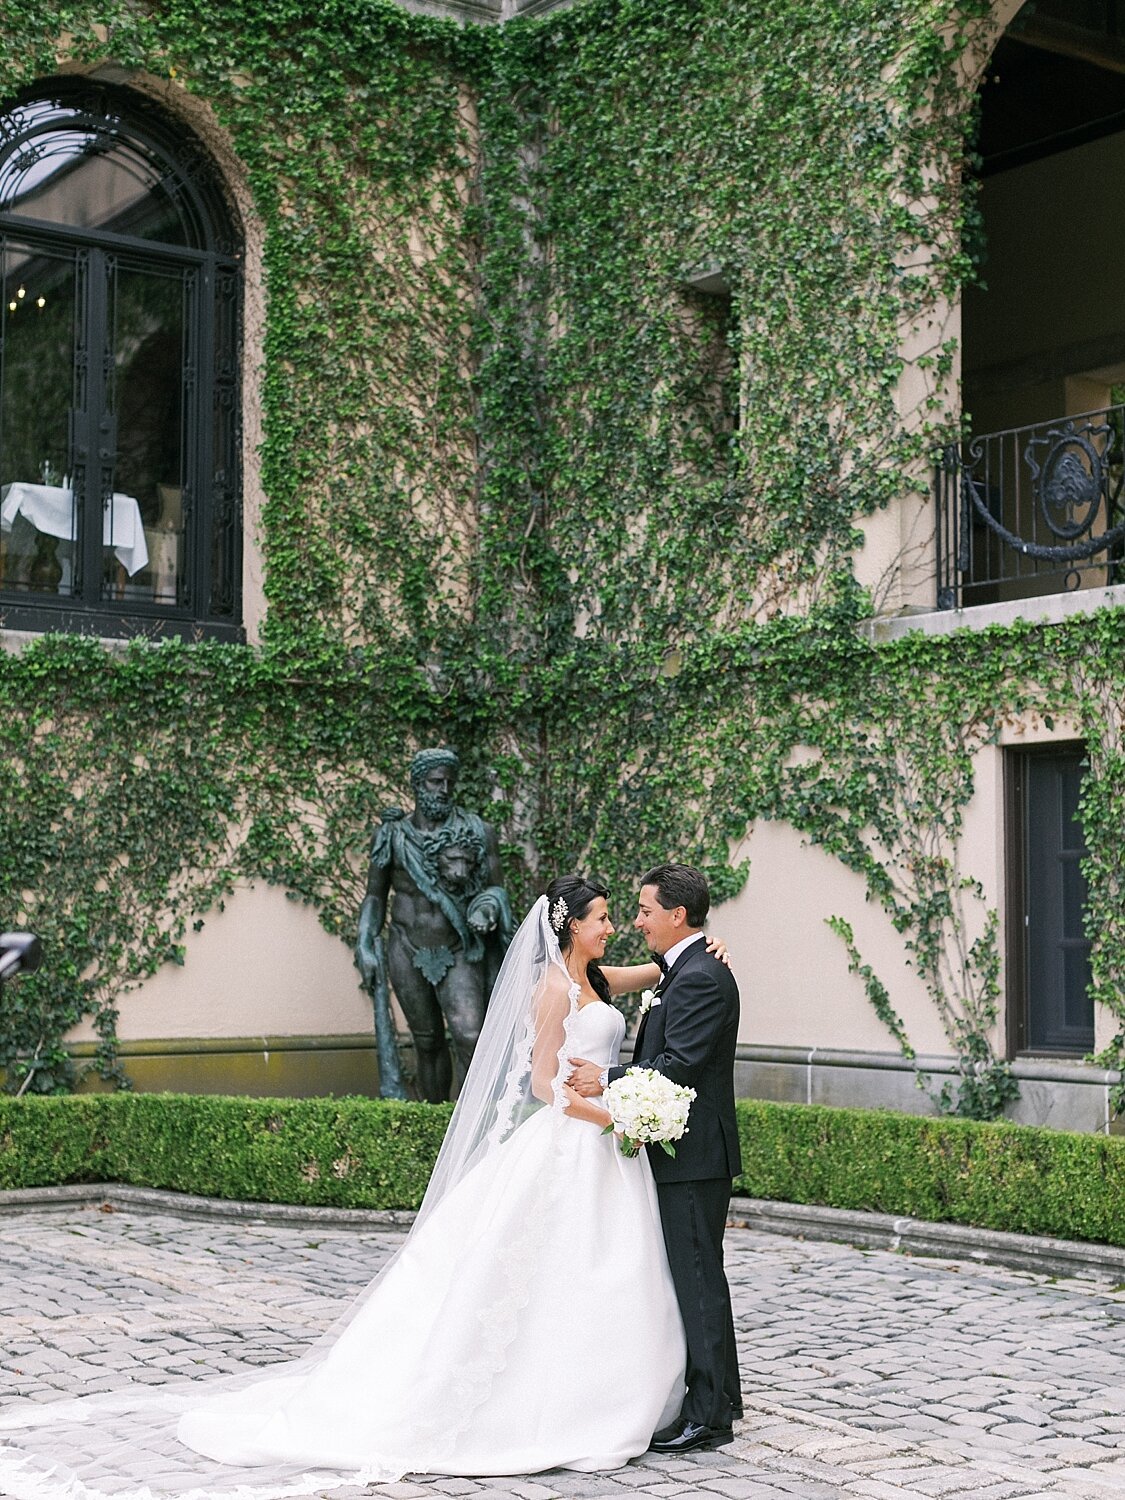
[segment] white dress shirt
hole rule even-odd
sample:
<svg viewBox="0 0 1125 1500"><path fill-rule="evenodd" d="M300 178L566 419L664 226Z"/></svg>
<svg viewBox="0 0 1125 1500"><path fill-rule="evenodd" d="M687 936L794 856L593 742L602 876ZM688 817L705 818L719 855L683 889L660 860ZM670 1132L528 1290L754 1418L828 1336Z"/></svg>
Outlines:
<svg viewBox="0 0 1125 1500"><path fill-rule="evenodd" d="M668 969L675 963L680 955L693 943L702 939L706 936L701 930L682 939L665 952L663 956Z"/></svg>
<svg viewBox="0 0 1125 1500"><path fill-rule="evenodd" d="M662 975L661 982L681 954L686 951L691 944L706 937L702 930L689 935L672 946L663 956L666 966L665 975ZM608 1084L608 1068L602 1070L599 1076L599 1082L603 1092ZM659 1003L658 999L655 1003Z"/></svg>

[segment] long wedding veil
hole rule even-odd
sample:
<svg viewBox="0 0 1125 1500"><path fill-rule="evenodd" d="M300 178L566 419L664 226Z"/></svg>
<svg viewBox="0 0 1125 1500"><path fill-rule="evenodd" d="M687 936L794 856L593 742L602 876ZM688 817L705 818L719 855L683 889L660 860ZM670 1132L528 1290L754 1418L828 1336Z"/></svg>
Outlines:
<svg viewBox="0 0 1125 1500"><path fill-rule="evenodd" d="M537 1036L546 1041L546 1033L559 1018L542 1007L548 973L554 968L570 983L556 935L549 922L546 896L538 898L514 936L494 986L477 1046L419 1211L417 1225L421 1224L488 1151L499 1145L539 1102L533 1095L531 1074L532 1052ZM556 1083L565 1058L559 1055Z"/></svg>
<svg viewBox="0 0 1125 1500"><path fill-rule="evenodd" d="M395 1267L452 1194L472 1192L472 1174L541 1108L553 1111L547 1124L557 1132L575 997L543 897L538 898L516 933L495 983L477 1046L418 1215L403 1244L340 1318L298 1358L276 1366L247 1368L229 1376L129 1386L108 1393L45 1403L27 1399L0 1410L0 1492L17 1500L267 1500L321 1493L349 1484L394 1480L441 1457L486 1398L515 1332L519 1311L533 1291L545 1210L564 1187L547 1154L546 1167L509 1246L472 1279L471 1294L455 1281L441 1291L435 1326L464 1334L462 1355L449 1360L450 1337L444 1336L425 1390L416 1392L407 1418L395 1425L394 1450L314 1467L266 1456L253 1462L206 1457L178 1439L200 1421L265 1429L287 1405L331 1400L334 1353L349 1336L363 1335L363 1358L379 1363L380 1304L372 1299L393 1300Z"/></svg>

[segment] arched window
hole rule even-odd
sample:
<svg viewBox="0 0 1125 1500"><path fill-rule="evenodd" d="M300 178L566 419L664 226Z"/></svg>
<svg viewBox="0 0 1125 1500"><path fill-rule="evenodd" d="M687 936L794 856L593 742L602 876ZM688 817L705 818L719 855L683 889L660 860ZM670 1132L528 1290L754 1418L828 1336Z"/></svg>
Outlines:
<svg viewBox="0 0 1125 1500"><path fill-rule="evenodd" d="M62 79L38 85L0 109L0 618L7 627L123 634L241 636L241 496L239 454L240 243L212 161L191 131L133 92L86 80Z"/></svg>

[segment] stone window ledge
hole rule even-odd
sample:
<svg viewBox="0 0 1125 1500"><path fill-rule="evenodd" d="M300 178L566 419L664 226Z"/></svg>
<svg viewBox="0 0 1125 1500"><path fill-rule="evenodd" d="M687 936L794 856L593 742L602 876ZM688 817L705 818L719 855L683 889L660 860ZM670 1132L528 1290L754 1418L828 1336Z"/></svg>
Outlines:
<svg viewBox="0 0 1125 1500"><path fill-rule="evenodd" d="M912 631L920 631L929 635L947 635L959 630L980 630L1025 621L1036 624L1055 624L1073 616L1089 615L1100 609L1125 607L1125 585L1110 586L949 610L914 610L890 616L877 616L860 623L860 632L875 645L897 640Z"/></svg>

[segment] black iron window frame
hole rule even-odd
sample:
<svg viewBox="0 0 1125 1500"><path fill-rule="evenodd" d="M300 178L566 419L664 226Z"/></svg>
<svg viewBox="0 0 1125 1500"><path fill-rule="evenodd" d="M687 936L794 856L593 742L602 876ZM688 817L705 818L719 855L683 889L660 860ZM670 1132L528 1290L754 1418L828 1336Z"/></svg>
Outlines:
<svg viewBox="0 0 1125 1500"><path fill-rule="evenodd" d="M242 273L239 243L209 157L196 137L130 90L85 81L59 80L38 85L0 106L0 161L35 147L33 136L49 134L50 124L23 133L11 127L13 113L39 101L57 100L76 110L75 121L92 132L136 144L165 168L161 186L177 199L199 245L180 245L87 227L77 228L0 211L0 250L11 243L74 259L76 278L70 465L77 517L74 591L58 598L0 588L0 624L9 629L126 636L244 639L241 615L242 518L240 388ZM107 404L108 361L112 359L106 305L111 277L118 266L180 276L185 296L183 504L185 555L182 583L175 603L106 597L101 510L110 503L116 447L115 419ZM4 338L0 330L0 391L3 387Z"/></svg>

